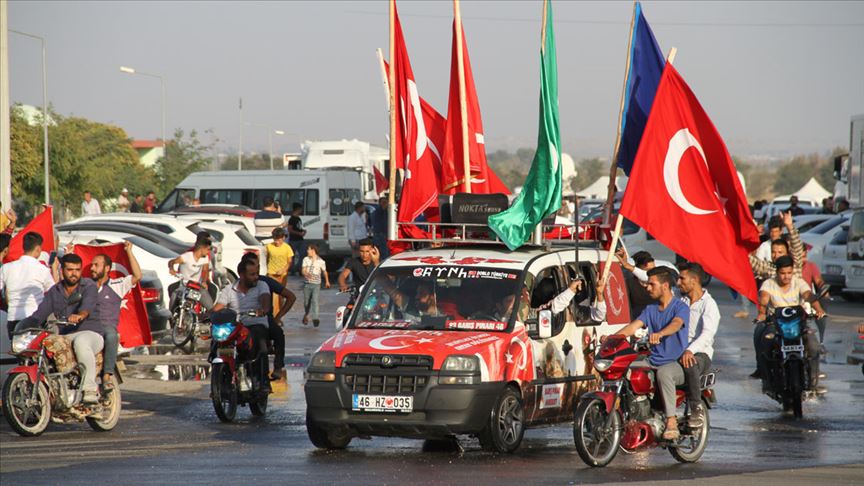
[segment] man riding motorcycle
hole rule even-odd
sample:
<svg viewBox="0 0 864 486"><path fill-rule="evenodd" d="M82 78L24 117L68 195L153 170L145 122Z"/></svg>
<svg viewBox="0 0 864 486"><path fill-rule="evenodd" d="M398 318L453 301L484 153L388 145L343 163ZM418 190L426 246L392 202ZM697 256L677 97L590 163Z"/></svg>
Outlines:
<svg viewBox="0 0 864 486"><path fill-rule="evenodd" d="M704 411L702 403L701 376L710 368L713 355L713 344L720 320L719 308L713 298L701 284L704 277L704 271L699 263L687 262L679 266L678 285L682 295L681 300L690 308L688 331L688 344L679 361L683 369L690 411L689 424L692 428L701 427L704 420Z"/></svg>
<svg viewBox="0 0 864 486"><path fill-rule="evenodd" d="M684 383L684 373L678 362L687 347L688 341L688 324L690 316L690 309L683 301L674 297L672 290L674 279L672 271L666 267L656 267L648 271L648 293L654 299L659 300L659 304L648 304L639 317L616 333L627 337L632 336L637 330L647 326L649 331L648 340L651 345L649 364L656 369L656 376L659 383L666 421L666 427L662 439L675 442L680 436L676 414L676 398L675 387Z"/></svg>
<svg viewBox="0 0 864 486"><path fill-rule="evenodd" d="M91 279L81 279L82 267L82 258L74 254L65 254L61 260L61 280L46 292L44 299L33 314L19 322L17 329L24 329L44 322L52 314L59 320L64 320L76 325L62 327L59 332L71 340L77 361L84 367L83 396L83 403L96 403L100 400L96 380L96 356L104 347L102 322L89 318L96 308L98 295L97 286Z"/></svg>

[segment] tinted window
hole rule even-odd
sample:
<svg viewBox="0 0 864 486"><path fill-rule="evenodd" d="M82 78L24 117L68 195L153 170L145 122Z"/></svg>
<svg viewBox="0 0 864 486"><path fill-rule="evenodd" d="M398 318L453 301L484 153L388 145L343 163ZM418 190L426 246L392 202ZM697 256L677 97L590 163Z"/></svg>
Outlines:
<svg viewBox="0 0 864 486"><path fill-rule="evenodd" d="M306 199L305 203L304 214L309 215L319 215L319 191L316 189L309 189L306 193Z"/></svg>
<svg viewBox="0 0 864 486"><path fill-rule="evenodd" d="M171 226L157 223L145 222L137 222L133 224L139 224L142 226L156 230L166 234L172 234L175 230Z"/></svg>
<svg viewBox="0 0 864 486"><path fill-rule="evenodd" d="M186 228L197 235L202 232L206 231L207 233L211 235L212 239L218 242L222 241L224 237L223 233L215 230L203 228L198 225L198 223L195 223L188 226Z"/></svg>
<svg viewBox="0 0 864 486"><path fill-rule="evenodd" d="M361 191L358 189L330 189L329 193L330 201L330 214L337 216L348 216L354 209L354 202L361 200Z"/></svg>
<svg viewBox="0 0 864 486"><path fill-rule="evenodd" d="M253 245L257 246L261 243L244 227L236 231L235 233L241 240L244 244L249 245Z"/></svg>
<svg viewBox="0 0 864 486"><path fill-rule="evenodd" d="M172 259L177 257L178 253L172 251L164 247L140 237L136 236L126 236L124 239L148 252L156 256L163 258L168 258Z"/></svg>
<svg viewBox="0 0 864 486"><path fill-rule="evenodd" d="M186 189L178 188L171 192L160 204L157 212L168 212L180 207L189 206L191 203L195 196L195 189Z"/></svg>
<svg viewBox="0 0 864 486"><path fill-rule="evenodd" d="M829 244L832 245L846 245L848 240L849 228L847 227L843 227L840 232L835 235Z"/></svg>
<svg viewBox="0 0 864 486"><path fill-rule="evenodd" d="M821 235L826 233L837 226L841 224L845 221L845 218L839 217L835 217L821 223L811 228L807 233L812 234L819 234Z"/></svg>
<svg viewBox="0 0 864 486"><path fill-rule="evenodd" d="M201 204L221 204L242 205L249 204L250 195L250 191L246 190L218 190L201 190Z"/></svg>

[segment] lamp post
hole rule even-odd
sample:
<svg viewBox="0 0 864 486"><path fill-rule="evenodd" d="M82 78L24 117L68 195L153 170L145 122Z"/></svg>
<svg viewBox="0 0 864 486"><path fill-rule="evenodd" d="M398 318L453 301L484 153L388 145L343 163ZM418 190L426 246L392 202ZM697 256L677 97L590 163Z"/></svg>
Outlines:
<svg viewBox="0 0 864 486"><path fill-rule="evenodd" d="M266 128L268 132L269 152L270 169L274 171L273 154L273 140L272 138L273 134L279 135L281 136L287 134L282 130L274 130L270 125L258 123L250 122L244 123L249 126L255 126L259 127Z"/></svg>
<svg viewBox="0 0 864 486"><path fill-rule="evenodd" d="M158 74L139 71L133 68L125 66L121 66L119 71L129 74L136 74L160 79L161 89L161 109L162 113L161 128L161 135L163 147L163 157L167 160L168 158L166 132L166 84L164 76Z"/></svg>
<svg viewBox="0 0 864 486"><path fill-rule="evenodd" d="M8 30L10 32L41 41L42 55L42 83L43 93L42 114L43 136L43 153L44 175L45 182L44 185L44 194L45 204L50 204L50 179L48 133L47 91L47 63L46 59L47 45L47 40L43 37L32 34L14 30Z"/></svg>

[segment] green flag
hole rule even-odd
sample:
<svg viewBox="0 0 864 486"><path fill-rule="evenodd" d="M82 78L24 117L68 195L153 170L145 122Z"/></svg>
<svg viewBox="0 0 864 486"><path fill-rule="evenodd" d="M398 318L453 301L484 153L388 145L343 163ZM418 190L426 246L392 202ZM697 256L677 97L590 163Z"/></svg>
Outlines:
<svg viewBox="0 0 864 486"><path fill-rule="evenodd" d="M562 172L561 165L556 53L552 22L552 5L547 1L545 5L544 25L541 46L541 83L539 129L537 148L525 183L522 190L509 209L488 218L489 226L502 239L509 249L514 250L526 242L542 219L556 212L560 207L562 199Z"/></svg>

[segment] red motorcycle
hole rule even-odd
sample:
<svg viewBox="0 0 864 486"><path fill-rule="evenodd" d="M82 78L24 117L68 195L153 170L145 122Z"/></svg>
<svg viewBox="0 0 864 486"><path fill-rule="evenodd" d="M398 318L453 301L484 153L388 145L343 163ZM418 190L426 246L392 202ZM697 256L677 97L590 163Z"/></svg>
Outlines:
<svg viewBox="0 0 864 486"><path fill-rule="evenodd" d="M76 325L66 322L57 321L45 327L41 326L17 330L11 342L12 354L18 358L19 365L10 371L2 391L2 410L7 421L18 434L24 436L36 436L44 432L50 422L64 423L87 422L95 431L110 431L118 424L121 410L121 395L118 381L120 377L118 369L112 377L114 387L109 390L101 389L98 403L90 404L82 403L83 393L83 368L75 359L70 340L57 334L57 325ZM101 369L101 352L97 357L97 368Z"/></svg>
<svg viewBox="0 0 864 486"><path fill-rule="evenodd" d="M631 366L639 358L647 358L649 351L646 337L639 339L632 345L626 337L617 334L608 336L599 349L594 362L594 367L603 378L600 390L587 393L582 396L575 414L574 427L574 439L578 454L588 466L603 467L610 463L620 449L628 454L651 447L662 447L667 449L677 461L689 463L698 461L707 446L709 430L708 410L716 400L712 387L715 379L713 371L701 376L704 419L702 426L694 429L688 425L689 409L683 388L676 389L676 406L684 411L678 415L680 438L676 441L664 441L662 436L666 426L666 420L659 394L659 387L655 387L655 372L650 367Z"/></svg>
<svg viewBox="0 0 864 486"><path fill-rule="evenodd" d="M269 384L267 350L258 347L249 329L241 323L243 317L258 315L255 311L237 314L232 311L224 310L212 315L212 338L216 353L212 360L211 377L211 397L215 413L222 422L232 422L235 418L238 405L248 405L253 416L265 416L271 388Z"/></svg>

